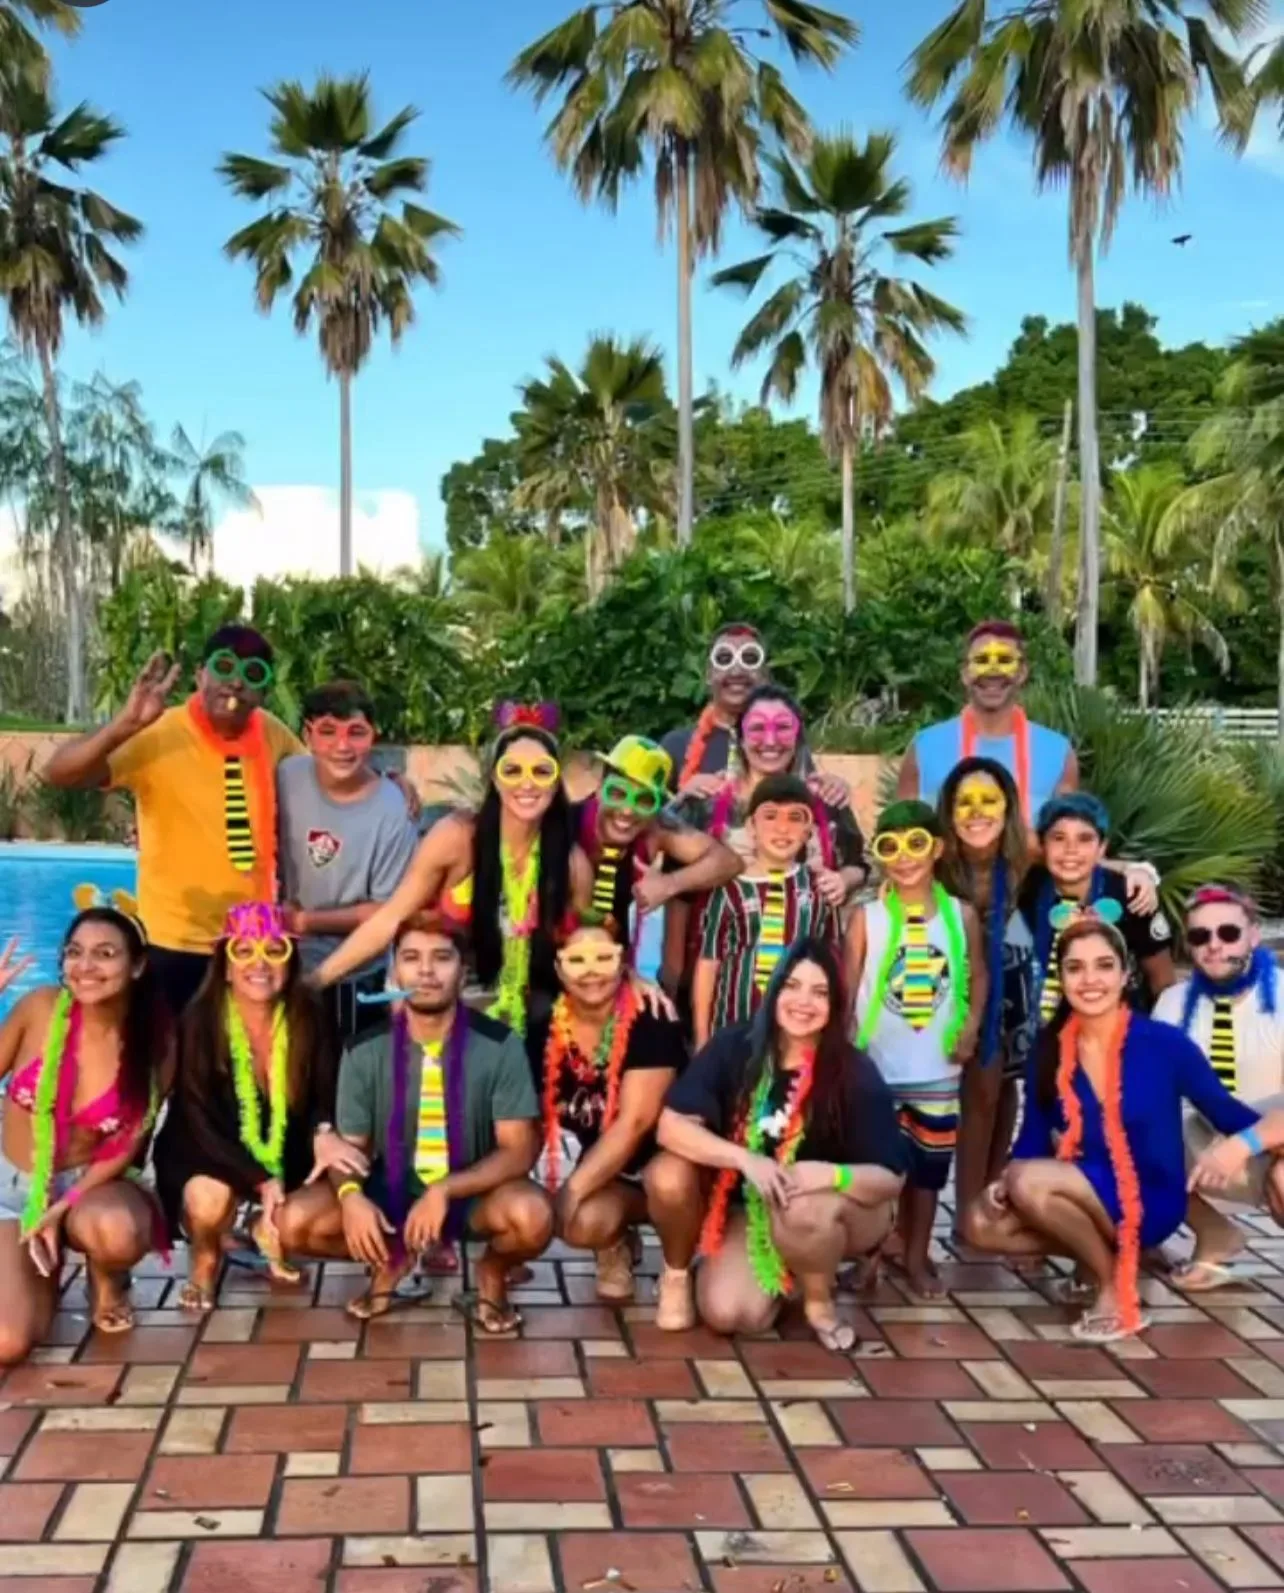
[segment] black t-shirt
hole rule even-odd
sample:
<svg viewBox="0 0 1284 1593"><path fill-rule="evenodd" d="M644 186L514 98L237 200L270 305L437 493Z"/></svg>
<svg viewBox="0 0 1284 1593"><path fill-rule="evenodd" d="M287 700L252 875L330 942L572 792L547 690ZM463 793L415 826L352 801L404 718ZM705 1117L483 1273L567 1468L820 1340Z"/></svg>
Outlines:
<svg viewBox="0 0 1284 1593"><path fill-rule="evenodd" d="M852 1047L847 1048L843 1120L840 1128L808 1122L796 1159L819 1161L847 1166L874 1165L902 1175L906 1170L906 1151L890 1091L874 1063L863 1053ZM740 1025L717 1033L670 1088L665 1105L679 1114L698 1118L713 1132L727 1138L734 1130L746 1070L751 1056L750 1025ZM764 1154L773 1155L784 1131L783 1112L791 1081L789 1075L781 1072L774 1081L768 1103L771 1114L778 1114L779 1130L764 1135Z"/></svg>
<svg viewBox="0 0 1284 1593"><path fill-rule="evenodd" d="M607 1100L607 1072L573 1051L562 1067L559 1083L559 1122L564 1133L574 1134L583 1155L596 1144L602 1132ZM687 1061L687 1050L680 1023L653 1015L645 1008L638 1012L631 1029L621 1071L625 1074L634 1069L675 1069L680 1073ZM526 1042L533 1078L543 1112L544 1095L544 1063L551 1023L550 1017L528 1026ZM654 1135L646 1136L625 1171L632 1174L642 1168L654 1152Z"/></svg>
<svg viewBox="0 0 1284 1593"><path fill-rule="evenodd" d="M1171 950L1173 942L1172 926L1161 908L1152 914L1137 914L1128 905L1127 878L1119 871L1102 869L1087 902L1108 901L1116 904L1118 915L1114 921L1125 941L1130 957L1128 996L1130 1005L1147 1012L1152 1004L1141 966L1148 958ZM1056 932L1039 923L1049 905L1053 907L1061 900L1045 866L1037 865L1030 870L1022 888L1018 907L1033 943L1035 992L1042 988L1044 973L1041 963L1045 947L1049 956L1054 954Z"/></svg>

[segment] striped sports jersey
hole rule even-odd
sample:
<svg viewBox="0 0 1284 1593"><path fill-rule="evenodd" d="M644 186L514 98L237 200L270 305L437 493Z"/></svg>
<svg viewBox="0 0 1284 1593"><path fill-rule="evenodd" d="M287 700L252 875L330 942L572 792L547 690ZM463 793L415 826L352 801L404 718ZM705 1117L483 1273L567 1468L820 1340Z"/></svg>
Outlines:
<svg viewBox="0 0 1284 1593"><path fill-rule="evenodd" d="M709 899L703 922L701 958L719 962L711 1018L713 1030L749 1020L758 1008L772 971L785 950L797 939L810 936L833 938L836 927L833 911L817 895L810 869L801 864L784 873L755 877L741 876L716 890Z"/></svg>
<svg viewBox="0 0 1284 1593"><path fill-rule="evenodd" d="M233 756L224 759L224 804L226 837L229 859L239 873L250 873L254 870L256 858L243 765L241 757Z"/></svg>
<svg viewBox="0 0 1284 1593"><path fill-rule="evenodd" d="M1236 1047L1233 1002L1230 998L1218 997L1213 1000L1213 1011L1209 1052L1209 1060L1218 1078L1232 1094L1236 1093L1237 1080Z"/></svg>
<svg viewBox="0 0 1284 1593"><path fill-rule="evenodd" d="M447 1132L444 1071L442 1064L442 1041L438 1040L424 1046L419 1109L414 1162L414 1170L424 1184L431 1184L447 1176L449 1169L449 1149Z"/></svg>

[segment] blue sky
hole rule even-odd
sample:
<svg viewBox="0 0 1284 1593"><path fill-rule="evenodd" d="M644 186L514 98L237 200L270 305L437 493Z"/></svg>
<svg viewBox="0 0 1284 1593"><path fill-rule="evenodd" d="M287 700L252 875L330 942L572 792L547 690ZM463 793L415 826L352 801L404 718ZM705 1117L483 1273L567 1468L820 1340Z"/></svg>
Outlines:
<svg viewBox="0 0 1284 1593"><path fill-rule="evenodd" d="M411 145L434 160L429 203L464 227L464 237L444 249L444 290L420 295L420 319L398 352L377 351L355 387L355 477L359 494L394 488L417 495L426 538L440 537L439 479L449 464L505 430L517 383L553 351L574 361L592 330L650 335L672 354L676 287L672 252L658 248L649 187L635 189L616 216L580 205L542 148L543 115L502 83L514 53L571 9L571 0L382 0L361 8L346 0L224 0L162 5L155 0L110 0L87 13L81 39L54 48L61 99L88 98L120 119L130 134L94 177L105 194L146 221L147 237L131 258L132 292L101 332L68 340L67 368L141 380L149 409L166 430L180 419L195 436L234 426L247 436L249 473L256 484L337 484L337 398L312 343L295 336L285 306L266 319L254 310L250 271L223 258L221 244L250 214L224 191L213 169L224 150L266 153L266 107L257 90L281 77L369 69L383 116L411 101L422 110ZM940 345L939 396L989 374L1028 313L1071 319L1074 287L1066 265L1064 196L1036 194L1022 147L998 141L982 152L966 189L938 175L938 145L930 122L902 97L902 65L910 49L945 12L947 0L847 0L864 31L861 47L832 75L796 74L794 81L820 127L891 128L901 137L900 169L915 184L915 215L957 214L963 231L955 260L934 273L932 286L969 314L970 338ZM1166 208L1132 202L1099 275L1099 303L1137 298L1158 314L1166 341L1220 340L1284 310L1284 158L1273 127L1263 130L1251 159L1235 160L1201 125L1190 128L1183 189ZM696 376L749 395L757 388L753 371L731 378L726 361L745 311L739 301L700 285L696 294ZM729 230L723 260L742 258L746 239L740 226ZM1189 230L1195 241L1179 252L1168 239Z"/></svg>

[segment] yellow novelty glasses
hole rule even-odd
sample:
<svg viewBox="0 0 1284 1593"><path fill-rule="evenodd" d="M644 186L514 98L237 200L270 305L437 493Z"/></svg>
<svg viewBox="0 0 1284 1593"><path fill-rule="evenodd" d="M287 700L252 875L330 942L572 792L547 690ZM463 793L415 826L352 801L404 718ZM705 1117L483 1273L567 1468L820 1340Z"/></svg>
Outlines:
<svg viewBox="0 0 1284 1593"><path fill-rule="evenodd" d="M272 966L280 966L288 963L294 952L294 942L281 936L268 939L239 937L228 941L226 951L228 961L242 967L260 960Z"/></svg>
<svg viewBox="0 0 1284 1593"><path fill-rule="evenodd" d="M905 859L920 861L930 855L935 844L935 837L924 828L916 827L905 831L887 831L876 836L872 844L873 855L880 862L885 864Z"/></svg>
<svg viewBox="0 0 1284 1593"><path fill-rule="evenodd" d="M961 783L955 795L953 810L953 818L960 823L982 820L1002 822L1006 817L1007 803L1003 792L994 782L984 779L971 779Z"/></svg>
<svg viewBox="0 0 1284 1593"><path fill-rule="evenodd" d="M557 959L559 969L564 975L574 979L594 974L601 975L612 975L620 969L624 955L624 947L618 944L607 944L598 942L590 945L570 947L561 951Z"/></svg>
<svg viewBox="0 0 1284 1593"><path fill-rule="evenodd" d="M994 643L979 648L968 656L968 672L973 677L988 675L1013 678L1019 674L1024 662L1023 655L1019 649L1007 643Z"/></svg>
<svg viewBox="0 0 1284 1593"><path fill-rule="evenodd" d="M501 787L512 789L528 783L542 790L550 789L557 784L561 776L560 762L550 754L530 760L507 756L502 757L495 767L494 778Z"/></svg>

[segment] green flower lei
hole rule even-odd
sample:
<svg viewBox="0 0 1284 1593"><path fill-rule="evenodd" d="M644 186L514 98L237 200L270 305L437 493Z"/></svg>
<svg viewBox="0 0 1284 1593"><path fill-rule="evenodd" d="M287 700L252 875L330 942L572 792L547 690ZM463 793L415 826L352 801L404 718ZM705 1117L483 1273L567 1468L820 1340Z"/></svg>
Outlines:
<svg viewBox="0 0 1284 1593"><path fill-rule="evenodd" d="M50 1183L56 1156L55 1113L61 1069L70 1048L68 1042L72 1027L73 1004L70 992L63 990L58 995L50 1020L32 1112L33 1149L30 1186L21 1221L21 1235L25 1238L38 1226L48 1207Z"/></svg>
<svg viewBox="0 0 1284 1593"><path fill-rule="evenodd" d="M933 886L934 915L941 917L946 941L946 961L950 984L950 1013L941 1041L945 1055L950 1055L967 1021L970 977L966 934L960 903L937 882ZM902 946L905 932L905 907L897 891L889 887L886 897L889 924L886 949L856 1042L858 1049L866 1050L883 1007L893 968Z"/></svg>
<svg viewBox="0 0 1284 1593"><path fill-rule="evenodd" d="M226 1031L232 1064L233 1080L238 1102L241 1141L258 1163L273 1177L279 1179L283 1176L284 1150L288 1122L287 1067L289 1044L288 1026L283 1006L278 1006L272 1024L272 1050L268 1077L269 1131L266 1141L262 1134L260 1093L253 1066L252 1049L246 1027L233 997L228 993L225 1011Z"/></svg>
<svg viewBox="0 0 1284 1593"><path fill-rule="evenodd" d="M502 938L503 952L497 994L487 1013L524 1037L530 973L531 939L537 925L537 894L539 874L540 844L537 837L519 877L507 845L501 845L502 883L506 929Z"/></svg>
<svg viewBox="0 0 1284 1593"><path fill-rule="evenodd" d="M746 1248L751 1270L760 1289L770 1297L785 1295L791 1286L791 1276L772 1238L770 1215L764 1198L754 1185L745 1179L746 1216ZM810 1088L810 1069L797 1076L791 1086L785 1109L788 1121L784 1139L777 1151L778 1164L787 1167L794 1163L803 1137L803 1123L800 1109ZM762 1155L765 1138L761 1120L766 1113L775 1076L773 1067L769 1063L764 1069L750 1104L745 1134L745 1147L751 1154Z"/></svg>

